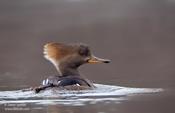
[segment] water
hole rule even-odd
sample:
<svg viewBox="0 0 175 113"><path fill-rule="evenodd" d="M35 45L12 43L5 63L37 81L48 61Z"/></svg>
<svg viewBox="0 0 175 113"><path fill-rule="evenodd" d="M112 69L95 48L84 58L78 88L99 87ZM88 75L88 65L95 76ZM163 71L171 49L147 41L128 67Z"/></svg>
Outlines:
<svg viewBox="0 0 175 113"><path fill-rule="evenodd" d="M174 0L14 0L1 0L0 3L0 112L4 113L57 113L175 113L175 55L174 49L175 47L175 34L174 30L175 26L175 4ZM32 92L22 92L19 89L38 86L42 80L52 75L56 75L57 73L53 65L43 58L43 45L48 42L64 42L68 43L77 42L82 42L88 44L94 54L98 57L106 58L111 60L111 64L87 65L80 68L81 74L85 76L90 80L97 83L98 89L92 91L74 92L62 92L48 91L37 95Z"/></svg>
<svg viewBox="0 0 175 113"><path fill-rule="evenodd" d="M119 104L123 101L125 101L129 99L134 96L146 94L152 94L159 93L163 91L163 89L159 88L135 88L116 86L98 84L94 84L97 88L93 90L71 91L65 90L49 89L43 92L36 94L32 91L27 91L23 92L22 90L10 91L1 91L0 94L0 105L2 110L10 111L14 111L27 110L29 111L33 109L38 109L38 107L44 109L45 106L62 106L60 105L67 106L80 106L95 105L101 103L112 103ZM31 104L34 107L30 107Z"/></svg>

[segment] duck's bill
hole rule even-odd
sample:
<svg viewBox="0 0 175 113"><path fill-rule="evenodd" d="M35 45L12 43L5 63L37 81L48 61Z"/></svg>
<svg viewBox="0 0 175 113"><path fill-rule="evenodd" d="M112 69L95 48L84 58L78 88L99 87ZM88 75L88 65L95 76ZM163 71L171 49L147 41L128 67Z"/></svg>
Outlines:
<svg viewBox="0 0 175 113"><path fill-rule="evenodd" d="M92 64L101 63L110 63L110 60L106 59L99 58L94 56L92 56L88 61L88 63Z"/></svg>

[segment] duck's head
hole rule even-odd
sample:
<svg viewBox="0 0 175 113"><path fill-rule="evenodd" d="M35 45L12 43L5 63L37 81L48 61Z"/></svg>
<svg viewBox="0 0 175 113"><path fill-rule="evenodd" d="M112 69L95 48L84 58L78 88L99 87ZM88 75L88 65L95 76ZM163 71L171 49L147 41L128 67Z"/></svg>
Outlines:
<svg viewBox="0 0 175 113"><path fill-rule="evenodd" d="M84 44L73 44L55 43L47 43L44 47L44 57L53 63L56 68L60 74L61 76L74 75L79 75L77 68L81 65L84 64L88 63L92 64L101 63L109 63L110 61L110 60L98 58L93 55L90 50L88 46Z"/></svg>

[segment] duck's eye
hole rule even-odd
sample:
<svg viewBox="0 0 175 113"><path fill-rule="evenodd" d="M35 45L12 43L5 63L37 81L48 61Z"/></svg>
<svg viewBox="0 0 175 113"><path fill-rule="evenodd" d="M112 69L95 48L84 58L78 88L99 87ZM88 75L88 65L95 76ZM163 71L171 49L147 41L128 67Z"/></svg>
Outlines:
<svg viewBox="0 0 175 113"><path fill-rule="evenodd" d="M90 52L88 48L83 48L83 47L79 50L79 54L82 56L89 56L90 54Z"/></svg>

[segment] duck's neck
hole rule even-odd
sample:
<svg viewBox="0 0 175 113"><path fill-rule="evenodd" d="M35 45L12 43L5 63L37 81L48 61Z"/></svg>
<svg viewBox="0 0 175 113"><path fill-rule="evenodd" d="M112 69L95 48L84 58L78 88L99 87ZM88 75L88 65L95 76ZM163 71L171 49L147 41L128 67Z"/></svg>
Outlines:
<svg viewBox="0 0 175 113"><path fill-rule="evenodd" d="M57 69L59 73L60 76L79 76L80 75L78 69L78 68L69 67L65 66L58 66Z"/></svg>

